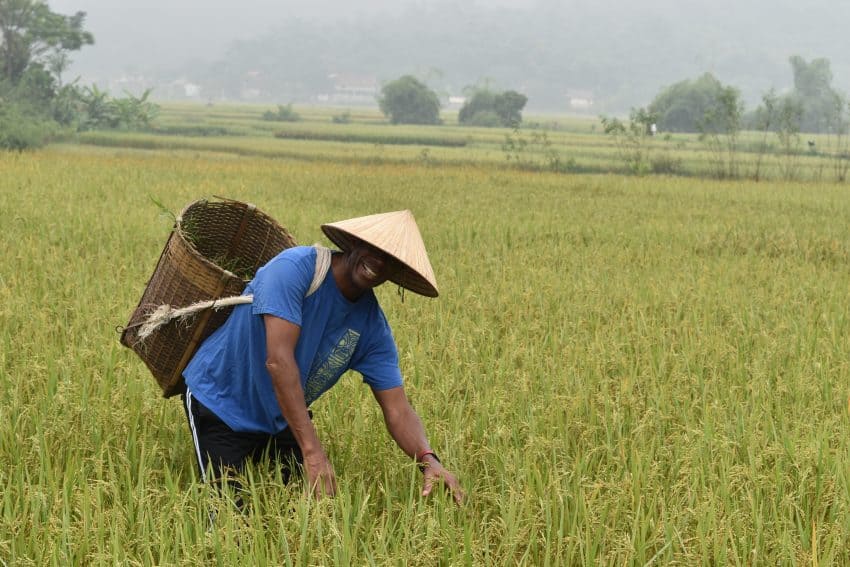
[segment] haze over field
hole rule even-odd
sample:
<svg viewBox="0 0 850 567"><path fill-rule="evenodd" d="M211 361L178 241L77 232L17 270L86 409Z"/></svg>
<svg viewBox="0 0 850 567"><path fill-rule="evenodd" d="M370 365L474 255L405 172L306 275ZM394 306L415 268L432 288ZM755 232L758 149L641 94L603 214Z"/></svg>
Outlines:
<svg viewBox="0 0 850 567"><path fill-rule="evenodd" d="M50 8L63 13L87 11L87 28L94 33L97 44L73 55L74 62L65 79L80 75L83 81L133 89L155 86L155 96L168 99L186 95L209 99L315 102L318 95L339 89L339 76L359 85L378 85L408 72L423 78L442 95L461 94L465 86L483 83L520 90L529 95L529 109L566 110L570 95L591 99L593 112L622 110L648 103L663 86L710 71L725 83L738 87L751 107L768 88L786 89L793 83L788 58L795 53L809 59L824 57L831 60L835 86L846 93L850 88L850 60L843 28L850 19L850 3L821 0L798 2L787 0L738 2L731 0L649 0L638 3L610 0L558 2L551 0L451 3L442 1L368 0L353 3L325 0L309 3L268 0L246 0L237 4L225 0L129 3L104 0L52 0ZM165 87L177 81L200 86L199 90Z"/></svg>

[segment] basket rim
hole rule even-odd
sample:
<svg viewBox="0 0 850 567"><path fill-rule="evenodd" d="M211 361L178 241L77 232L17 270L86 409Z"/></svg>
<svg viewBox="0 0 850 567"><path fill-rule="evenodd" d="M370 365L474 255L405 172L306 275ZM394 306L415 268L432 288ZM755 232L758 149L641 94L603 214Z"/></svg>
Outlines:
<svg viewBox="0 0 850 567"><path fill-rule="evenodd" d="M251 203L243 202L231 199L221 198L216 198L215 200L207 199L199 199L191 202L183 208L175 220L175 232L179 235L180 239L189 249L205 266L214 268L214 270L225 275L246 283L251 279L245 279L211 261L207 256L200 252L195 245L186 235L183 228L183 219L186 212L193 207L213 202L234 205L242 208L253 209L254 213L259 215L277 227L279 226L274 219L262 211Z"/></svg>

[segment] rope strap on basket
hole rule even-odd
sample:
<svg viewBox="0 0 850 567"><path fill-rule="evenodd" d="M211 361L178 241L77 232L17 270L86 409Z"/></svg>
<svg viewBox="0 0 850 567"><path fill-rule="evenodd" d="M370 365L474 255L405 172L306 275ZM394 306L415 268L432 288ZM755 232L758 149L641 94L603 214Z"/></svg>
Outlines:
<svg viewBox="0 0 850 567"><path fill-rule="evenodd" d="M182 321L202 311L209 309L220 309L245 304L253 303L253 295L241 295L197 302L183 308L175 308L166 304L161 305L153 311L141 325L137 336L138 342L142 342L164 325L175 320ZM330 268L332 254L331 250L318 244L314 244L317 256L313 280L305 295L305 299L317 291L323 282Z"/></svg>

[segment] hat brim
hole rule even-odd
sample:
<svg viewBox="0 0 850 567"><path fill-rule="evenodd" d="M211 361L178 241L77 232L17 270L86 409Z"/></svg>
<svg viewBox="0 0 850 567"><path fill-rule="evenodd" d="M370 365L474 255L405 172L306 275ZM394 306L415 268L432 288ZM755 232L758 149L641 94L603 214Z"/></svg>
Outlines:
<svg viewBox="0 0 850 567"><path fill-rule="evenodd" d="M415 293L428 297L438 297L438 290L421 274L409 265L388 251L383 247L360 236L356 236L338 227L325 224L320 227L324 234L337 246L344 252L348 252L359 242L364 242L386 253L392 262L388 279L398 285Z"/></svg>

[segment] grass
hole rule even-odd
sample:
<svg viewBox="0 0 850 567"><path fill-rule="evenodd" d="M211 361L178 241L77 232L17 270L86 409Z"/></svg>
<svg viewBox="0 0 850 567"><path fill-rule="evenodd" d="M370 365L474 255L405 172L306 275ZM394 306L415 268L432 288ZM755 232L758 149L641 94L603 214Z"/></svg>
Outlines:
<svg viewBox="0 0 850 567"><path fill-rule="evenodd" d="M382 163L308 156L310 151L346 152L342 147L293 142L292 157L237 155L221 150L222 141L182 150L57 146L36 154L0 154L0 406L0 553L8 565L139 564L683 565L846 564L850 527L848 364L850 309L847 302L850 204L846 187L832 183L724 182L692 178L554 174L468 164ZM176 212L192 199L219 194L255 203L307 244L321 239L319 223L402 207L414 210L437 275L442 297L433 301L384 286L378 291L398 344L406 387L444 463L458 474L470 498L460 509L442 495L423 501L418 470L391 443L371 394L351 375L313 406L318 429L341 483L338 498L316 503L263 467L248 471L249 512L240 514L195 479L191 443L179 401L162 399L142 363L119 344L116 331L134 308L171 227L149 196Z"/></svg>

